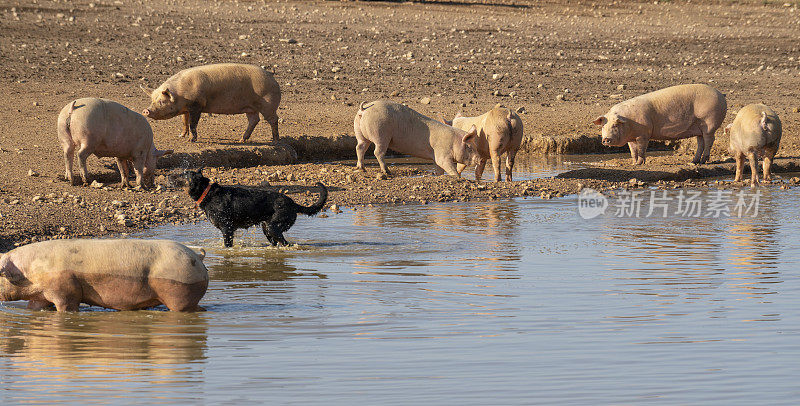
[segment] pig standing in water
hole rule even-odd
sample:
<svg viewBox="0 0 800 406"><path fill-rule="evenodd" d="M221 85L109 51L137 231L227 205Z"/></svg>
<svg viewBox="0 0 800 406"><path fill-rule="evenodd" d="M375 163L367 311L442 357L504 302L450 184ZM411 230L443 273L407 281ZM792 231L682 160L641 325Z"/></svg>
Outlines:
<svg viewBox="0 0 800 406"><path fill-rule="evenodd" d="M246 114L249 124L241 139L242 143L247 141L255 127L259 122L259 112L272 128L272 141L278 141L278 117L276 113L281 99L280 87L271 74L259 66L243 64L225 63L200 66L183 70L168 79L150 94L152 104L141 114L155 120L169 119L182 114L184 118L184 128L181 137L188 135L191 129L191 142L197 141L197 126L201 113L228 114Z"/></svg>
<svg viewBox="0 0 800 406"><path fill-rule="evenodd" d="M363 160L367 149L371 143L375 144L375 154L383 174L390 175L384 160L384 156L388 148L400 153L435 161L437 168L459 178L456 164L471 165L477 158L477 131L474 125L466 132L425 116L403 105L389 101L380 100L369 103L362 103L354 119L354 130L357 141L356 151L358 160L357 169L364 172Z"/></svg>
<svg viewBox="0 0 800 406"><path fill-rule="evenodd" d="M608 146L622 146L628 144L634 165L641 165L645 163L645 155L649 140L670 140L697 137L697 151L691 163L698 164L707 162L715 137L715 133L725 118L727 107L725 96L717 90L705 84L689 84L675 86L644 94L615 105L606 114L595 119L593 123L602 127L602 144Z"/></svg>
<svg viewBox="0 0 800 406"><path fill-rule="evenodd" d="M26 245L10 251L0 257L0 301L28 300L28 308L39 310L54 307L59 311L76 311L81 303L121 310L131 310L147 308L163 304L173 311L198 311L198 303L205 294L209 279L207 270L203 263L204 252L199 255L190 249L174 241L162 240L93 240L73 239L69 240L52 240Z"/></svg>
<svg viewBox="0 0 800 406"><path fill-rule="evenodd" d="M516 155L521 143L523 135L523 126L522 121L516 113L498 104L491 111L476 117L462 117L460 112L456 114L455 118L450 122L445 121L445 123L464 130L468 130L474 125L478 132L477 144L479 153L481 157L475 169L475 179L480 181L487 161L487 157L491 157L496 182L501 181L500 164L500 157L506 152L506 181L512 181L512 172ZM458 164L459 173L464 169L464 165Z"/></svg>
<svg viewBox="0 0 800 406"><path fill-rule="evenodd" d="M115 157L120 173L123 187L129 186L128 180L129 168L128 161L132 162L138 187L152 185L158 157L172 152L172 150L160 151L154 147L152 129L144 117L120 104L109 100L97 98L82 98L74 101L64 107L58 116L57 129L58 137L64 153L65 165L65 178L74 185L72 165L75 151L77 150L80 171L84 184L90 183L86 163L89 155L93 154L99 157Z"/></svg>
<svg viewBox="0 0 800 406"><path fill-rule="evenodd" d="M770 172L772 161L778 149L782 133L782 124L777 114L768 106L761 104L751 104L742 108L737 114L733 122L725 128L725 132L730 134L730 141L729 150L736 161L736 170L735 181L741 181L745 156L749 159L751 170L751 187L759 183L757 169L757 160L759 156L763 156L763 179L768 182L771 178Z"/></svg>

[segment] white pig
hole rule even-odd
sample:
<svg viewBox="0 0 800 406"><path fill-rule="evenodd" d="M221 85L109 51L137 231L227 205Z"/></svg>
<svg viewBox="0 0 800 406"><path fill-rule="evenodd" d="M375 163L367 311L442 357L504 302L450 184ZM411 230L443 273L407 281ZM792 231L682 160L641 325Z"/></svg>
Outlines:
<svg viewBox="0 0 800 406"><path fill-rule="evenodd" d="M170 240L154 240L112 239L104 240L72 239L68 240L53 240L30 244L12 250L0 257L0 301L28 300L28 308L40 310L54 306L59 311L76 311L81 303L121 310L141 309L163 304L173 311L199 311L197 304L206 292L209 279L207 270L203 263L204 251L199 255L185 246Z"/></svg>
<svg viewBox="0 0 800 406"><path fill-rule="evenodd" d="M223 63L195 67L183 70L169 78L150 94L152 104L141 113L146 117L156 120L168 119L180 115L184 115L184 128L181 137L192 134L191 141L197 141L197 126L201 113L228 114L246 114L249 124L241 139L242 143L248 140L253 130L260 120L259 112L272 128L272 141L278 141L278 117L276 113L281 99L280 87L271 73L258 66L245 64Z"/></svg>
<svg viewBox="0 0 800 406"><path fill-rule="evenodd" d="M717 90L705 84L690 84L670 87L635 97L613 106L606 114L595 119L593 123L602 127L602 144L608 146L622 146L628 144L634 166L645 164L645 155L649 140L672 140L693 137L697 137L697 151L691 163L699 164L707 162L715 137L715 132L721 125L726 115L727 107L725 96Z"/></svg>
<svg viewBox="0 0 800 406"><path fill-rule="evenodd" d="M99 157L115 157L120 172L123 186L128 187L128 161L131 161L136 177L136 182L139 187L144 187L152 184L156 167L156 158L173 152L172 150L160 151L154 147L152 129L144 117L120 104L109 100L97 98L81 98L70 103L63 108L58 116L57 127L58 138L63 150L65 163L65 177L73 185L73 155L77 151L79 167L84 185L90 182L86 162L89 155L93 154Z"/></svg>
<svg viewBox="0 0 800 406"><path fill-rule="evenodd" d="M751 185L755 186L759 183L757 167L758 156L763 156L763 177L765 181L771 180L771 164L778 149L782 133L782 124L777 114L768 106L761 104L751 104L742 108L737 114L733 122L724 129L730 136L729 151L736 161L736 170L735 181L741 181L745 157L749 159L751 171Z"/></svg>
<svg viewBox="0 0 800 406"><path fill-rule="evenodd" d="M354 119L354 130L356 139L357 169L364 172L363 158L371 142L375 144L375 155L382 171L386 176L390 175L384 160L385 152L390 148L396 152L434 161L437 166L437 171L443 171L458 178L457 164L472 165L477 157L477 129L473 126L466 132L425 116L404 105L384 100L380 100L369 103L362 103Z"/></svg>
<svg viewBox="0 0 800 406"><path fill-rule="evenodd" d="M522 121L516 113L498 104L488 112L482 115L474 117L463 117L459 111L451 122L444 122L466 131L474 125L478 132L478 148L480 159L475 170L476 181L481 179L487 160L491 158L496 183L501 181L500 164L500 158L505 152L506 156L506 180L511 181L515 157L520 147L523 136L523 126ZM459 173L465 167L459 163Z"/></svg>

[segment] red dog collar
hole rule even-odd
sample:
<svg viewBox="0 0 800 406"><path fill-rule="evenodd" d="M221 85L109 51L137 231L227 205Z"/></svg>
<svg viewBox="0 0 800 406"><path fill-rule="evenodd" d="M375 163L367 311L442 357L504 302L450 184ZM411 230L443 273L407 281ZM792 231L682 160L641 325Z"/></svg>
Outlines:
<svg viewBox="0 0 800 406"><path fill-rule="evenodd" d="M207 195L213 184L214 183L209 183L199 198L196 202L197 207L199 207L202 202Z"/></svg>

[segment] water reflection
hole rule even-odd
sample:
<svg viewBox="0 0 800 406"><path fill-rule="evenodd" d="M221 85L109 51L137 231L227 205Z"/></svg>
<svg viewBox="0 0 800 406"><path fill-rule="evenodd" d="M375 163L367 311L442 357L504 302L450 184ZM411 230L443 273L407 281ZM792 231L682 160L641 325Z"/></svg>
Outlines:
<svg viewBox="0 0 800 406"><path fill-rule="evenodd" d="M74 395L80 398L84 388L67 384L77 378L102 383L93 389L102 392L136 391L137 383L171 386L203 381L202 364L206 361L207 341L207 323L204 315L159 311L123 312L99 311L84 311L77 313L63 313L43 311L33 312L15 306L4 306L0 311L0 358L5 359L3 370L5 395L20 401L25 400L29 392L34 393L42 391L38 384L45 384L44 392L59 396ZM87 396L99 396L98 391Z"/></svg>

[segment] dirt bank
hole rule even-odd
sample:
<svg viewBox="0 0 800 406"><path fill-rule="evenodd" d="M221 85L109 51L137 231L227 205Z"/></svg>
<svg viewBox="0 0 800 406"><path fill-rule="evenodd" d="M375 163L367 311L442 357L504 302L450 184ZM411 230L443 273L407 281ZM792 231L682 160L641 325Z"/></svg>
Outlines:
<svg viewBox="0 0 800 406"><path fill-rule="evenodd" d="M73 187L58 179L64 169L54 127L59 109L76 97L105 96L139 111L149 103L137 85L155 86L180 69L206 63L235 61L262 65L275 72L283 93L279 114L282 144L268 145L268 126L259 123L248 146L236 143L247 125L245 116L202 116L198 144L176 137L181 128L180 118L152 123L158 148L177 151L162 163L161 176L184 165L214 167L221 182L259 184L280 169L305 181L270 181L277 187L306 187L315 179L332 182L331 202L343 205L448 200L501 198L520 195L551 196L575 192L580 186L621 187L625 182L562 178L495 185L428 176L429 166L396 167L397 178L382 181L352 173L349 167L335 163L268 166L264 163L325 162L352 157L352 119L359 102L383 97L403 102L427 115L452 117L459 109L468 115L480 114L498 103L522 110L528 153L596 152L598 130L590 121L619 101L651 90L682 83L711 83L728 95L729 123L738 107L754 102L765 102L782 115L784 134L779 157L798 157L800 65L800 13L794 3L750 2L567 2L484 1L430 2L244 2L96 0L0 0L0 53L2 60L0 95L7 106L0 112L0 246L44 238L129 232L152 225L197 219L197 213L183 192L166 187L148 192L118 189L118 176L110 160L90 158L89 169L106 188ZM714 146L715 161L723 161L727 140L722 136ZM598 178L625 179L627 172L615 177L596 172Z"/></svg>

